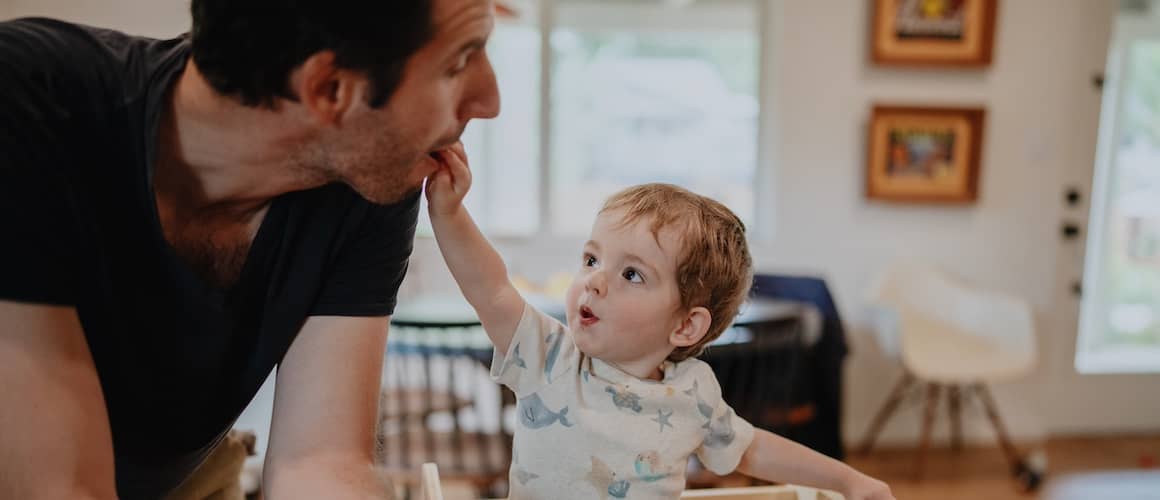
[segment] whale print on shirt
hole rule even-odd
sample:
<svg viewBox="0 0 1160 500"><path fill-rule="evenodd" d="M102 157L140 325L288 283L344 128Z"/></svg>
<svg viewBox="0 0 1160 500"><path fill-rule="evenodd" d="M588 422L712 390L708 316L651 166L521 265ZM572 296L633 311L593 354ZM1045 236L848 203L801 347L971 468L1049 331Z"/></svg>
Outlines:
<svg viewBox="0 0 1160 500"><path fill-rule="evenodd" d="M704 418L708 419L712 417L713 408L706 403L704 401L701 397L699 391L699 385L697 380L694 380L693 387L683 392L684 393L695 398L697 403L697 408L699 412Z"/></svg>
<svg viewBox="0 0 1160 500"><path fill-rule="evenodd" d="M545 340L548 347L544 367L544 375L548 382L551 383L551 373L559 354L562 341L564 337L564 332L560 330L556 330L548 335Z"/></svg>
<svg viewBox="0 0 1160 500"><path fill-rule="evenodd" d="M520 346L518 342L514 347L510 358L506 360L503 367L503 371L505 371L513 365L514 365L525 370L527 366L525 361L521 357L519 352Z"/></svg>
<svg viewBox="0 0 1160 500"><path fill-rule="evenodd" d="M732 411L728 411L716 419L716 422L711 420L702 427L708 431L703 443L707 448L723 448L729 446L735 440L735 433L732 427Z"/></svg>
<svg viewBox="0 0 1160 500"><path fill-rule="evenodd" d="M517 467L514 471L515 476L517 481L522 485L526 486L528 482L539 477L537 474L529 472L525 470L521 467Z"/></svg>
<svg viewBox="0 0 1160 500"><path fill-rule="evenodd" d="M567 419L568 407L564 407L558 412L550 411L537 393L533 394L524 398L519 401L519 416L521 424L525 427L532 429L538 429L547 427L557 422L566 427L571 427L573 424Z"/></svg>

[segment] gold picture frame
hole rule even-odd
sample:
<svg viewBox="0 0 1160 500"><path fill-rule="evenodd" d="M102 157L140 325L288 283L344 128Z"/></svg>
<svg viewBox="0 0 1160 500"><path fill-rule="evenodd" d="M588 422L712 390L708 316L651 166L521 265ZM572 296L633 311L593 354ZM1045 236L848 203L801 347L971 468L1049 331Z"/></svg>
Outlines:
<svg viewBox="0 0 1160 500"><path fill-rule="evenodd" d="M875 105L872 111L868 137L868 156L866 164L866 195L868 199L894 202L968 204L977 200L986 110L979 107L939 107Z"/></svg>
<svg viewBox="0 0 1160 500"><path fill-rule="evenodd" d="M998 0L869 0L873 2L872 33L872 60L879 65L977 67L988 66L992 60Z"/></svg>

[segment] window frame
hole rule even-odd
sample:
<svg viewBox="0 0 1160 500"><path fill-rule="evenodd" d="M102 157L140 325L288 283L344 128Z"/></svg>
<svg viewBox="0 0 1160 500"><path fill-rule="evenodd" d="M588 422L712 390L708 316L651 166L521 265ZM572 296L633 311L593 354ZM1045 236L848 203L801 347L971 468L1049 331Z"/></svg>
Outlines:
<svg viewBox="0 0 1160 500"><path fill-rule="evenodd" d="M1091 348L1109 333L1103 320L1106 315L1108 303L1104 296L1095 292L1104 289L1107 277L1105 262L1108 242L1109 204L1116 198L1110 190L1115 179L1119 140L1122 136L1127 114L1124 109L1127 87L1132 75L1129 60L1133 46L1139 42L1160 43L1160 2L1153 2L1150 13L1135 15L1123 13L1118 16L1109 46L1099 125L1097 148L1084 261L1084 289L1090 291L1081 295L1078 333L1075 345L1074 367L1079 374L1137 374L1160 373L1160 346L1146 351L1128 347L1098 352Z"/></svg>
<svg viewBox="0 0 1160 500"><path fill-rule="evenodd" d="M523 242L539 239L555 239L570 238L553 226L554 215L551 196L553 187L552 147L553 115L552 95L554 54L550 49L552 33L559 24L557 20L561 5L570 0L533 0L534 8L520 11L531 13L535 18L529 24L538 30L540 37L538 89L539 113L537 120L539 131L535 155L537 176L537 220L531 233L522 233L492 230L486 220L480 222L481 230L490 237L508 242ZM732 0L721 4L720 8L749 10L756 15L754 28L757 39L757 59L756 78L758 109L755 133L755 156L753 216L754 234L759 236L772 217L771 202L756 194L762 187L768 185L767 168L771 141L765 140L770 125L766 115L773 99L768 89L770 74L769 51L771 6L764 0ZM431 237L430 229L421 223L420 237ZM615 9L618 5L593 2L599 5L596 9ZM727 21L717 19L708 27L718 27ZM626 3L622 7L639 10L642 6ZM490 135L491 123L481 131L485 135ZM481 193L486 198L491 198L494 193ZM648 8L658 9L666 7L659 4Z"/></svg>

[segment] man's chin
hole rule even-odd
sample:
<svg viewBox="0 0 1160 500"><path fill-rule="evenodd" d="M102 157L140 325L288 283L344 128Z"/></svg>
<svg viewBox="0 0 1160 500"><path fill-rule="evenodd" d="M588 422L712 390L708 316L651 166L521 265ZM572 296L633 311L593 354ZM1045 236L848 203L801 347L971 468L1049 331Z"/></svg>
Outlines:
<svg viewBox="0 0 1160 500"><path fill-rule="evenodd" d="M440 163L428 154L424 153L417 159L410 162L408 167L403 168L396 164L374 171L361 171L347 178L346 183L369 202L380 205L391 205L410 199L422 191L422 187L427 176L438 170Z"/></svg>
<svg viewBox="0 0 1160 500"><path fill-rule="evenodd" d="M411 187L403 188L396 185L389 186L382 189L361 189L355 187L356 192L370 203L381 205L393 205L410 199L416 196L421 192L422 188L421 184Z"/></svg>

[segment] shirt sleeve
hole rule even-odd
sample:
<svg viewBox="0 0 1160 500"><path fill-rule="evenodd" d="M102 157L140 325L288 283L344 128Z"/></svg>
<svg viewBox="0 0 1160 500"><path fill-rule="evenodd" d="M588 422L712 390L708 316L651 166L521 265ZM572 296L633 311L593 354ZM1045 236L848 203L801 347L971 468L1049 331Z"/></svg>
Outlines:
<svg viewBox="0 0 1160 500"><path fill-rule="evenodd" d="M65 186L50 177L33 174L22 168L13 168L9 165L0 165L0 233L5 241L0 248L0 298L14 301L60 305L75 305L76 284L73 279L78 275L73 200ZM13 156L4 154L0 162L9 162ZM6 147L4 141L0 138L0 148Z"/></svg>
<svg viewBox="0 0 1160 500"><path fill-rule="evenodd" d="M733 409L722 399L720 385L707 364L704 371L697 379L701 392L706 404L713 409L709 420L703 428L703 441L696 451L697 457L706 468L718 475L726 475L734 471L754 438L754 427L747 421L737 416Z"/></svg>
<svg viewBox="0 0 1160 500"><path fill-rule="evenodd" d="M530 305L526 304L519 323L506 353L494 349L491 367L491 375L492 379L507 386L518 396L529 394L560 376L566 371L577 366L579 353L567 328L557 320Z"/></svg>
<svg viewBox="0 0 1160 500"><path fill-rule="evenodd" d="M316 315L361 316L382 316L394 314L398 290L407 272L410 258L413 248L419 208L419 193L400 202L390 205L377 205L360 200L367 207L363 221L341 250L324 280L321 293L311 314Z"/></svg>
<svg viewBox="0 0 1160 500"><path fill-rule="evenodd" d="M0 235L4 242L0 247L0 299L60 305L75 305L78 241L77 201L65 169L74 162L69 160L70 143L66 134L69 112L78 112L55 94L53 82L65 78L69 73L60 68L49 37L25 21L0 22L0 88L5 89L0 94Z"/></svg>

